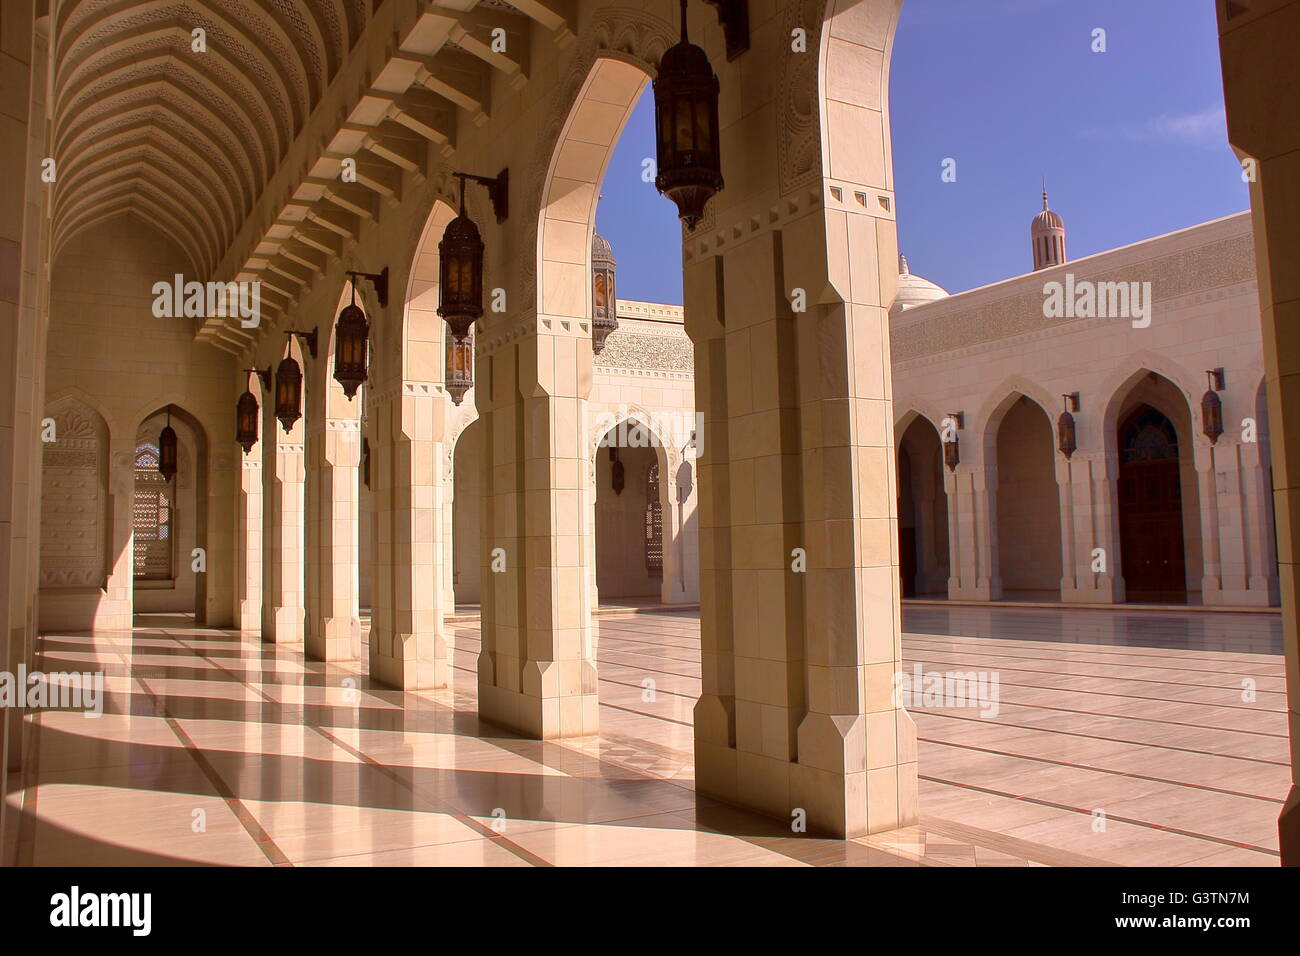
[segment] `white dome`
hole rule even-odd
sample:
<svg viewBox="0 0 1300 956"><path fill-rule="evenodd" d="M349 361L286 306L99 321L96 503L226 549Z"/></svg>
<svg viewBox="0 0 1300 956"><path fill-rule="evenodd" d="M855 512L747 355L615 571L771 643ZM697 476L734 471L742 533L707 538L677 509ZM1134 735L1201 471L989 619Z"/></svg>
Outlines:
<svg viewBox="0 0 1300 956"><path fill-rule="evenodd" d="M890 310L890 316L896 315L908 309L947 297L949 295L943 288L928 280L910 273L905 255L899 255L899 273L897 293Z"/></svg>

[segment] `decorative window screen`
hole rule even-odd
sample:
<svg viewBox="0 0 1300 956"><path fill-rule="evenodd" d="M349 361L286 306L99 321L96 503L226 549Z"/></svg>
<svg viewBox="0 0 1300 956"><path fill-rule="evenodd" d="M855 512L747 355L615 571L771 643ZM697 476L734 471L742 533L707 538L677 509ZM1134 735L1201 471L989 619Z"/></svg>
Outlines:
<svg viewBox="0 0 1300 956"><path fill-rule="evenodd" d="M647 474L645 522L645 553L647 572L651 578L663 578L662 510L659 489L659 467L656 461L649 468Z"/></svg>
<svg viewBox="0 0 1300 956"><path fill-rule="evenodd" d="M170 501L168 484L158 471L158 450L155 444L142 444L137 447L135 459L135 483L133 517L134 545L134 576L139 579L168 580L173 578L173 554L174 532L173 511Z"/></svg>

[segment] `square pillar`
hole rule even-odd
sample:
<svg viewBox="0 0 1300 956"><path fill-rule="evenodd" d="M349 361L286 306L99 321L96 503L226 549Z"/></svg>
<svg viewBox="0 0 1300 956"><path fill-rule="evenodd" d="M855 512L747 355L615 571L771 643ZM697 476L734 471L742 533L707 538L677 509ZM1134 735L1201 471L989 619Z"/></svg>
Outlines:
<svg viewBox="0 0 1300 956"><path fill-rule="evenodd" d="M446 608L444 578L451 570L444 562L445 514L443 488L447 397L440 384L399 380L377 388L368 398L370 438L370 470L375 532L371 598L372 616L369 644L369 665L372 678L388 686L408 690L450 686L452 642L443 622Z"/></svg>

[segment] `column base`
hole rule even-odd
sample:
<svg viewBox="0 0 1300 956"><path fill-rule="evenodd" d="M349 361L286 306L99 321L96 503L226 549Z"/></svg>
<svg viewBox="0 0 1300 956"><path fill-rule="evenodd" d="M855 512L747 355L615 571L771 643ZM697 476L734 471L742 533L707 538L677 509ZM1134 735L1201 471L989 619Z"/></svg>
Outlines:
<svg viewBox="0 0 1300 956"><path fill-rule="evenodd" d="M310 659L328 662L356 659L356 649L360 643L360 621L358 617L319 618L313 624L307 635L305 643L305 654Z"/></svg>
<svg viewBox="0 0 1300 956"><path fill-rule="evenodd" d="M448 687L452 684L450 659L451 647L443 632L382 634L372 625L369 646L369 671L371 679L393 689L406 690L422 690Z"/></svg>
<svg viewBox="0 0 1300 956"><path fill-rule="evenodd" d="M1279 817L1278 824L1281 865L1288 867L1300 867L1300 785L1293 783L1284 807Z"/></svg>
<svg viewBox="0 0 1300 956"><path fill-rule="evenodd" d="M524 667L522 691L493 685L494 673L487 654L480 656L479 679L479 712L483 719L513 729L536 739L550 739L589 736L598 733L599 724L595 669L589 662L527 662ZM575 676L572 687L562 686L560 676L563 671Z"/></svg>
<svg viewBox="0 0 1300 956"><path fill-rule="evenodd" d="M240 631L258 631L261 627L262 622L260 601L241 600L239 603L238 614L235 624Z"/></svg>
<svg viewBox="0 0 1300 956"><path fill-rule="evenodd" d="M274 606L269 609L270 613L263 629L263 641L279 644L303 642L305 634L305 610L299 606Z"/></svg>
<svg viewBox="0 0 1300 956"><path fill-rule="evenodd" d="M807 714L798 730L799 762L793 763L769 756L743 752L700 737L698 728L695 744L697 792L792 823L805 821L808 831L847 839L915 824L918 811L918 788L916 734L913 720L904 709L896 709L869 715Z"/></svg>

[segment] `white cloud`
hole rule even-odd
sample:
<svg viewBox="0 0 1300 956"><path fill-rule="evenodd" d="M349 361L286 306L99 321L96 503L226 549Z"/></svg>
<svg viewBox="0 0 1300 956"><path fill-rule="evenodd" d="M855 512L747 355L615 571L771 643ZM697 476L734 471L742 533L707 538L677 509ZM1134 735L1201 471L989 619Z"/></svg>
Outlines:
<svg viewBox="0 0 1300 956"><path fill-rule="evenodd" d="M1217 105L1193 113L1179 114L1164 113L1139 124L1128 124L1107 128L1093 128L1082 131L1081 135L1088 139L1125 139L1133 142L1158 143L1193 146L1198 148L1215 149L1225 147L1227 143L1226 115L1223 106Z"/></svg>

